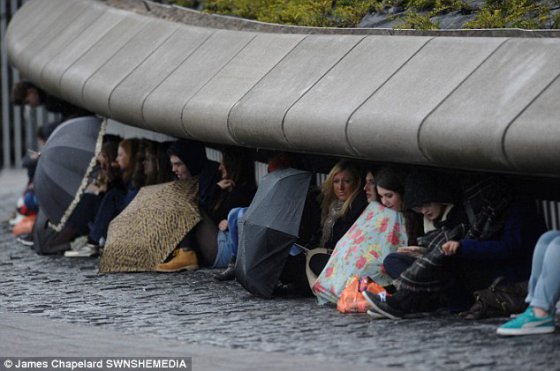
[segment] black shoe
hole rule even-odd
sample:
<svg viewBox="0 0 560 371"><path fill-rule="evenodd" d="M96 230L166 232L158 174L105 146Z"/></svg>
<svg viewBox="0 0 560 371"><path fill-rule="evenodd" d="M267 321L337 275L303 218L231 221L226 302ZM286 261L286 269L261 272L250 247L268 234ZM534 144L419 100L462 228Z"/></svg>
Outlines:
<svg viewBox="0 0 560 371"><path fill-rule="evenodd" d="M30 247L34 245L34 242L32 234L23 234L25 235L21 235L16 238L17 241L26 246L30 246Z"/></svg>
<svg viewBox="0 0 560 371"><path fill-rule="evenodd" d="M372 306L371 310L378 313L383 315L388 318L393 319L399 319L403 317L405 313L398 309L391 307L387 301L387 297L384 293L380 294L374 294L365 290L362 294L368 303Z"/></svg>
<svg viewBox="0 0 560 371"><path fill-rule="evenodd" d="M230 281L235 280L236 277L235 272L235 265L233 264L228 264L228 265L227 269L222 272L217 274L214 276L215 280L220 281Z"/></svg>

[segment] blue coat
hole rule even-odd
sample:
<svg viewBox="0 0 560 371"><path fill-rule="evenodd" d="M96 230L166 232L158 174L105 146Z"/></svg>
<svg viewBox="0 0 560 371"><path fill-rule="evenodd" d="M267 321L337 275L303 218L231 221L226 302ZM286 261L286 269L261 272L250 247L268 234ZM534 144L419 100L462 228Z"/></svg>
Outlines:
<svg viewBox="0 0 560 371"><path fill-rule="evenodd" d="M503 229L488 240L476 240L466 239L460 241L461 247L457 256L458 263L466 268L466 272L472 271L482 273L489 279L493 279L499 276L504 275L508 281L515 282L528 280L530 275L532 255L535 245L540 235L546 231L546 227L542 218L537 215L535 202L531 200L519 200L511 203L506 212Z"/></svg>

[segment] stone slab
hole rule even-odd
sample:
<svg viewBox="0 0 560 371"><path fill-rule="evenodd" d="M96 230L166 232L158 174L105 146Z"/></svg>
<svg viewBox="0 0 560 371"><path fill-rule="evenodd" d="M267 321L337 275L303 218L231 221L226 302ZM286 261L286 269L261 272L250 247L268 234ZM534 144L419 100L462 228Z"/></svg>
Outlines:
<svg viewBox="0 0 560 371"><path fill-rule="evenodd" d="M229 114L236 103L292 50L305 37L301 35L283 35L259 34L193 97L186 103L182 117L182 124L186 133L201 140L216 141L223 143L236 144L229 131L228 124Z"/></svg>
<svg viewBox="0 0 560 371"><path fill-rule="evenodd" d="M335 36L309 35L239 101L231 112L229 122L230 132L237 143L258 148L278 149L286 147L287 142L283 128L284 117L291 107L343 58L364 37L340 35Z"/></svg>
<svg viewBox="0 0 560 371"><path fill-rule="evenodd" d="M90 102L84 99L83 94L83 90L88 80L100 69L125 45L139 32L146 26L145 19L137 15L125 13L117 24L113 27L97 42L89 45L89 49L68 68L61 77L60 84L60 88L65 98L69 101L77 105L88 108Z"/></svg>
<svg viewBox="0 0 560 371"><path fill-rule="evenodd" d="M419 144L423 152L431 162L447 166L478 169L497 170L508 168L509 164L503 150L503 139L509 124L560 74L560 64L551 61L560 61L560 39L540 39L538 43L525 39L510 39L505 43L445 100L425 121L419 133ZM547 107L547 114L551 114L551 107ZM540 126L540 121L532 124Z"/></svg>
<svg viewBox="0 0 560 371"><path fill-rule="evenodd" d="M107 8L103 15L97 19L94 23L80 34L63 50L43 67L39 84L53 94L60 96L65 95L61 88L61 80L64 74L72 65L98 42L122 20L126 13L109 8Z"/></svg>
<svg viewBox="0 0 560 371"><path fill-rule="evenodd" d="M286 115L284 122L284 133L291 147L296 148L304 147L313 152L320 152L325 146L329 147L332 155L356 155L347 140L347 123L352 114L404 64L431 38L425 37L412 38L400 37L389 38L377 36L368 36L362 40L333 68L295 104L290 109Z"/></svg>
<svg viewBox="0 0 560 371"><path fill-rule="evenodd" d="M30 79L40 81L42 71L45 66L60 53L63 52L68 45L81 34L87 30L107 9L107 8L99 4L93 4L93 6L89 7L73 18L71 23L66 25L62 29L58 30L48 42L43 42L44 47L39 51L29 55L29 57L24 59L29 60L26 71Z"/></svg>
<svg viewBox="0 0 560 371"><path fill-rule="evenodd" d="M18 10L11 20L7 30L6 38L7 42L7 50L11 63L18 67L24 64L19 57L20 53L24 52L31 44L37 40L41 40L44 33L53 26L53 21L63 18L63 13L70 5L64 0L54 0L46 7L40 6L41 0L30 1Z"/></svg>
<svg viewBox="0 0 560 371"><path fill-rule="evenodd" d="M52 17L52 20L47 28L43 30L41 34L36 36L34 40L25 47L18 56L18 59L28 62L42 51L48 48L52 40L62 33L67 33L75 21L84 21L81 16L91 10L87 3L78 1L67 5L64 10L54 16L47 14L43 16L47 18ZM31 77L29 63L23 63L19 68L20 72L25 76Z"/></svg>
<svg viewBox="0 0 560 371"><path fill-rule="evenodd" d="M535 99L523 113L508 127L504 137L503 149L508 162L515 166L519 171L546 174L554 173L560 176L560 165L557 161L560 135L560 103L557 99L560 95L560 79L558 76L553 83L539 96ZM538 123L538 130L535 124Z"/></svg>
<svg viewBox="0 0 560 371"><path fill-rule="evenodd" d="M83 101L87 103L89 109L97 113L107 116L112 116L109 107L110 96L114 89L144 61L152 54L178 29L179 25L155 19L147 18L142 17L141 21L143 24L130 40L121 46L119 50L107 59L104 63L93 75L89 77L83 88Z"/></svg>
<svg viewBox="0 0 560 371"><path fill-rule="evenodd" d="M122 81L112 92L109 102L109 110L115 119L127 122L132 122L139 126L145 127L145 121L143 115L143 106L150 93L155 89L213 34L214 30L196 27L182 26L170 36L166 41Z"/></svg>
<svg viewBox="0 0 560 371"><path fill-rule="evenodd" d="M147 128L177 136L186 136L181 124L182 114L185 104L239 53L256 35L253 33L226 31L219 30L214 33L198 48L146 98L143 107L143 114Z"/></svg>
<svg viewBox="0 0 560 371"><path fill-rule="evenodd" d="M356 111L349 120L347 132L349 143L360 156L380 161L422 163L427 163L419 147L418 132L424 119L486 59L506 39L468 38L435 38L430 41Z"/></svg>

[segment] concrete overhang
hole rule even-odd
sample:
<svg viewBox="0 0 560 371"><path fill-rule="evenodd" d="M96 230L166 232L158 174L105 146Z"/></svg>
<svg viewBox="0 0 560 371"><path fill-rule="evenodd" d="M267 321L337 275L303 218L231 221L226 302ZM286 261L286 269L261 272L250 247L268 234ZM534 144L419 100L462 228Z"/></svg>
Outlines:
<svg viewBox="0 0 560 371"><path fill-rule="evenodd" d="M21 73L43 89L70 102L127 124L179 137L192 138L208 142L391 162L553 177L560 177L560 38L479 37L397 34L348 34L278 33L230 30L189 25L115 8L94 0L28 0L10 23L6 39L10 61Z"/></svg>

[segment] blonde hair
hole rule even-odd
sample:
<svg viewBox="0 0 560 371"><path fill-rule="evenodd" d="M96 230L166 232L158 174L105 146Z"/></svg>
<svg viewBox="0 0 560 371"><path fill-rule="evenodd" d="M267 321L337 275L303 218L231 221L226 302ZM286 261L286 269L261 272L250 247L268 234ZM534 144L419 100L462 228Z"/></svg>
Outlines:
<svg viewBox="0 0 560 371"><path fill-rule="evenodd" d="M355 187L350 196L344 203L341 210L341 217L345 216L348 211L351 207L352 203L358 194L362 189L362 175L360 169L354 164L346 160L341 160L332 168L322 186L321 221L323 224L329 212L329 208L332 202L337 198L333 186L334 177L339 173L343 171L350 171Z"/></svg>

